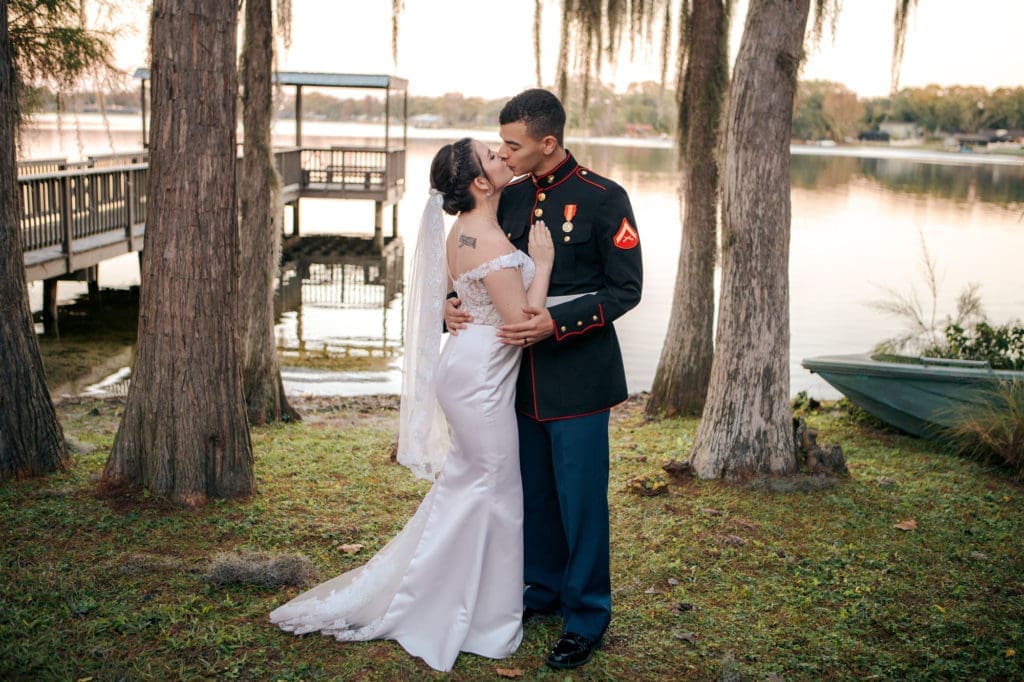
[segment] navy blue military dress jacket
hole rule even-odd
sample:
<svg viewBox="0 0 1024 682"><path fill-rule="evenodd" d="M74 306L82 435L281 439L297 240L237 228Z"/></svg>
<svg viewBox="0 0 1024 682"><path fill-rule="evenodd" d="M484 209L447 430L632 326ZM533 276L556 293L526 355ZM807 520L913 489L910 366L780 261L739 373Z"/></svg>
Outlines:
<svg viewBox="0 0 1024 682"><path fill-rule="evenodd" d="M546 176L528 176L503 189L497 216L510 241L521 250L527 251L529 228L537 220L543 220L550 230L555 247L555 257L549 292L548 308L553 319L554 335L525 349L517 385L516 407L520 412L542 421L581 416L605 410L626 399L628 394L620 346L612 322L638 304L641 297L642 265L639 237L629 199L623 187L579 165L570 153L563 162Z"/></svg>

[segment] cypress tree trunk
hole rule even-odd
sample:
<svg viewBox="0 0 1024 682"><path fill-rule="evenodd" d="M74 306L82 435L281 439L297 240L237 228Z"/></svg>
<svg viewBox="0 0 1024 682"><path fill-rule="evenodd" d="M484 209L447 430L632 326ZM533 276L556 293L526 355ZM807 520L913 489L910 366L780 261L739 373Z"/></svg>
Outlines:
<svg viewBox="0 0 1024 682"><path fill-rule="evenodd" d="M788 272L790 228L790 138L792 109L810 0L752 0L733 76L727 114L723 184L722 283L715 353L707 400L694 445L692 463L700 478L707 478L790 473L796 468L789 394L789 295Z"/></svg>
<svg viewBox="0 0 1024 682"><path fill-rule="evenodd" d="M238 321L238 222L236 186L237 18L235 0L155 0L151 11L152 111L148 217L143 267L137 354L124 414L102 478L107 485L140 485L186 506L199 506L210 497L246 496L254 491L253 457L242 393Z"/></svg>
<svg viewBox="0 0 1024 682"><path fill-rule="evenodd" d="M64 436L47 388L37 340L29 307L21 242L15 143L18 120L18 97L17 80L8 28L7 0L0 0L0 317L0 481L63 469L67 464Z"/></svg>
<svg viewBox="0 0 1024 682"><path fill-rule="evenodd" d="M670 321L646 410L647 415L699 414L704 405L713 358L714 270L717 242L717 218L719 175L717 158L721 109L728 78L727 42L729 17L722 0L693 0L690 28L691 44L683 81L679 126L685 148L683 163L684 212L682 238Z"/></svg>
<svg viewBox="0 0 1024 682"><path fill-rule="evenodd" d="M280 202L280 179L275 167L271 147L273 32L271 0L246 0L244 42L241 60L244 92L243 96L244 152L240 189L241 227L241 311L243 359L243 387L249 421L254 424L297 419L299 415L287 402L281 377L274 333L274 283L280 259L281 220L283 208Z"/></svg>

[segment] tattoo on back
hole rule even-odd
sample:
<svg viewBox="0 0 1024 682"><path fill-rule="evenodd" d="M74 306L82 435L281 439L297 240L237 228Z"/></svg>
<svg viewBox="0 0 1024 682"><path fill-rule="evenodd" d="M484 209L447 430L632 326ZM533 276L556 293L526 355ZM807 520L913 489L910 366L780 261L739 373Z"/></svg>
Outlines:
<svg viewBox="0 0 1024 682"><path fill-rule="evenodd" d="M477 240L476 238L463 235L460 234L458 237L458 246L467 246L471 248L475 248Z"/></svg>

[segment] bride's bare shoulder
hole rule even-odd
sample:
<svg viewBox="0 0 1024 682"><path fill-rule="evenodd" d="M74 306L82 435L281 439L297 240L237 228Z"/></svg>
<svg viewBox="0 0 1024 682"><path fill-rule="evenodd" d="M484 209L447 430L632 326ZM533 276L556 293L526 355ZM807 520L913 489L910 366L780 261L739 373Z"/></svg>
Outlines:
<svg viewBox="0 0 1024 682"><path fill-rule="evenodd" d="M496 229L471 229L454 230L449 242L457 251L460 271L466 272L508 253L514 252L515 248L508 239L505 234Z"/></svg>

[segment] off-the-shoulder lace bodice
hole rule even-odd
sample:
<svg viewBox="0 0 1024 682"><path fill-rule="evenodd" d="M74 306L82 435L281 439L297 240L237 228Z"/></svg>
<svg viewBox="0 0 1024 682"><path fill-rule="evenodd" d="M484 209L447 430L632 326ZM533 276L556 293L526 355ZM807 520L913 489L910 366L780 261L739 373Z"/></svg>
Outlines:
<svg viewBox="0 0 1024 682"><path fill-rule="evenodd" d="M454 280L454 288L461 302L461 308L472 316L474 324L497 326L502 325L502 318L493 305L483 280L489 274L502 268L517 268L521 271L524 288L529 288L535 273L535 265L531 258L519 249L492 259L462 274Z"/></svg>

